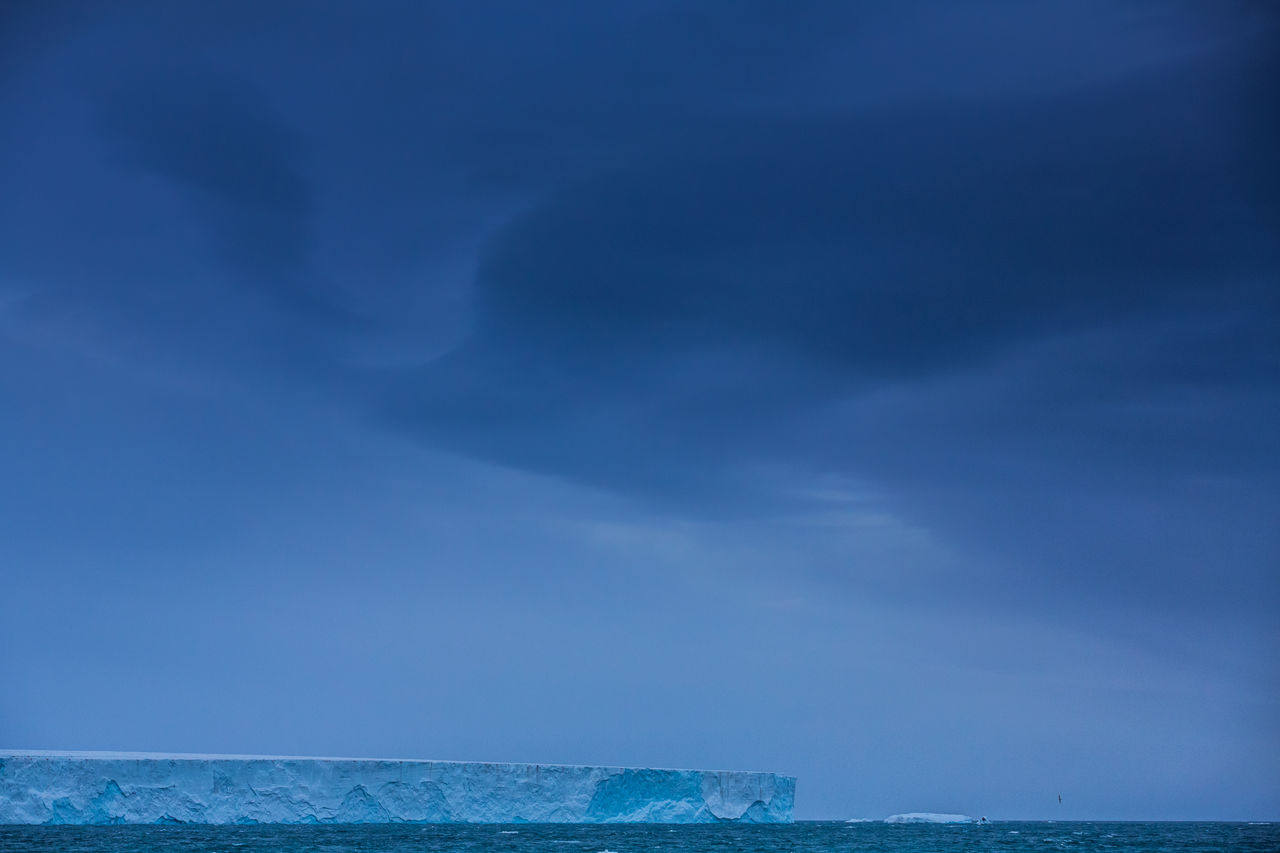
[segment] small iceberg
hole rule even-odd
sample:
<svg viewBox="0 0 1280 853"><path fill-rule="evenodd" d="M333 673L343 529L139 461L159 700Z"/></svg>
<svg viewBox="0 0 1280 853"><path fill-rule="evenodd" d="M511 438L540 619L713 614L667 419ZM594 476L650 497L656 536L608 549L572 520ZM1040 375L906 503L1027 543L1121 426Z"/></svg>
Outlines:
<svg viewBox="0 0 1280 853"><path fill-rule="evenodd" d="M872 819L868 818L850 818L845 821L845 823L850 824L855 824L868 823L877 822Z"/></svg>
<svg viewBox="0 0 1280 853"><path fill-rule="evenodd" d="M934 824L965 824L978 822L975 818L961 814L931 813L904 813L890 816L883 821L887 824L917 824L921 823Z"/></svg>

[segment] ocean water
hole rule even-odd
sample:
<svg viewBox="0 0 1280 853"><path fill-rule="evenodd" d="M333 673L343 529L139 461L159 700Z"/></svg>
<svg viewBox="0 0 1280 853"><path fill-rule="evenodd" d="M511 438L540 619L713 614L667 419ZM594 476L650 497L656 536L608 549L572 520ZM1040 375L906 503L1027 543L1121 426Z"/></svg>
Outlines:
<svg viewBox="0 0 1280 853"><path fill-rule="evenodd" d="M952 851L997 851L1007 853L1142 851L1149 853L1221 853L1225 851L1280 852L1280 824L1192 823L994 822L988 825L887 825L880 823L801 822L791 825L496 825L186 826L37 827L33 826L0 826L0 853L196 853L350 853L376 851L403 853L702 853L948 853Z"/></svg>

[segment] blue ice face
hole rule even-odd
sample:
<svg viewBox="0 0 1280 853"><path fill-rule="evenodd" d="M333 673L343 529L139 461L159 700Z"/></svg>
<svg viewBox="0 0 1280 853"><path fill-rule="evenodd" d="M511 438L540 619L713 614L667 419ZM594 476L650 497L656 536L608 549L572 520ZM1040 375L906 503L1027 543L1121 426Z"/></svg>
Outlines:
<svg viewBox="0 0 1280 853"><path fill-rule="evenodd" d="M412 761L25 752L0 755L0 824L277 823L500 823L533 822L588 823L623 822L701 823L728 821L775 823L792 821L794 778L765 773L635 769L581 766Z"/></svg>

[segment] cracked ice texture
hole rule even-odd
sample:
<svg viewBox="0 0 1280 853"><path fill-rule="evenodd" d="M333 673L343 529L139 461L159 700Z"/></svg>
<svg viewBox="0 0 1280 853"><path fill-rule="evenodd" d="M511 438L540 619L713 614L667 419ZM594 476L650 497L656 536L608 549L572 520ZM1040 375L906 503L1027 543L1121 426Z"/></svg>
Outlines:
<svg viewBox="0 0 1280 853"><path fill-rule="evenodd" d="M557 822L576 823L621 822L693 823L727 821L775 823L792 822L795 778L772 773L400 760L0 751L0 824L243 823Z"/></svg>

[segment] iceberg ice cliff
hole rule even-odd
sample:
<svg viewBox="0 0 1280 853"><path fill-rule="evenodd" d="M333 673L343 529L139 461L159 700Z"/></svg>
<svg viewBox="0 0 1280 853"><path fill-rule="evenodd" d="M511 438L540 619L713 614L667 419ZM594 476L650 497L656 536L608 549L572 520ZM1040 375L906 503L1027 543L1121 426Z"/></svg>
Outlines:
<svg viewBox="0 0 1280 853"><path fill-rule="evenodd" d="M0 824L277 823L490 823L545 822L586 823L623 822L701 823L725 821L788 823L793 820L794 777L758 772L640 769L609 767L401 760L0 751Z"/></svg>

